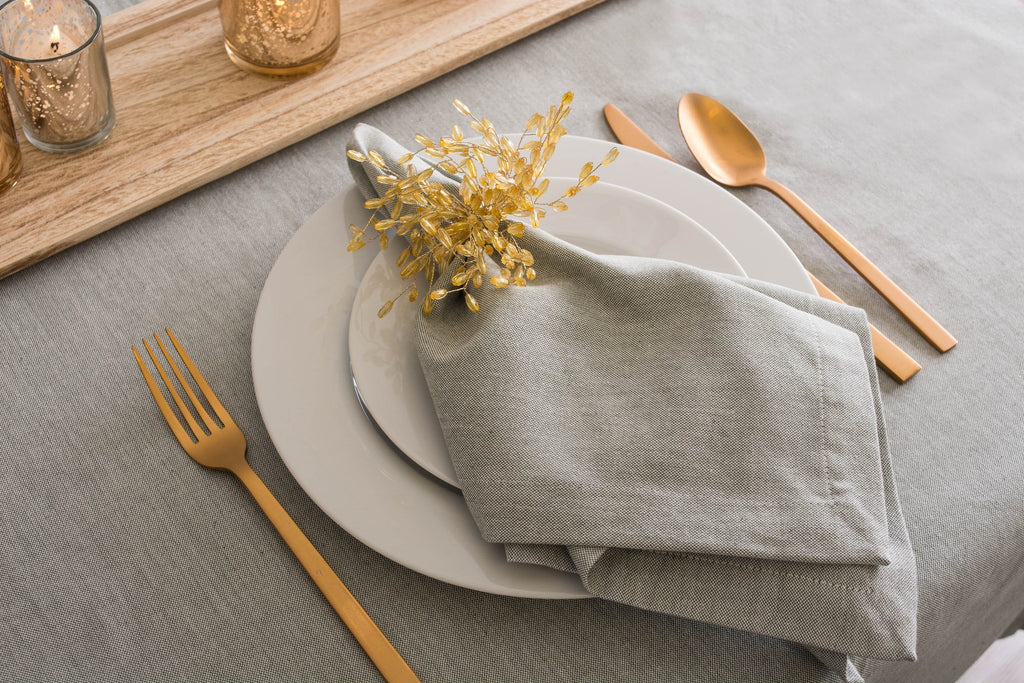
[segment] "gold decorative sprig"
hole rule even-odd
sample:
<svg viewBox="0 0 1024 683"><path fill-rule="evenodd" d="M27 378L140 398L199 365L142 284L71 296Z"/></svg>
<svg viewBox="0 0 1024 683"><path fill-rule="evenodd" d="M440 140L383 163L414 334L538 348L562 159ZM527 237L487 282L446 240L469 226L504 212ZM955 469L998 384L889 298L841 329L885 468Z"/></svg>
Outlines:
<svg viewBox="0 0 1024 683"><path fill-rule="evenodd" d="M565 201L599 180L596 170L611 163L619 153L615 147L598 163L587 162L580 170L577 182L552 201L540 201L550 184L543 174L565 129L561 122L568 116L573 94L568 92L543 115L537 112L530 117L517 143L498 135L490 120L476 117L459 99L452 106L470 120L469 126L483 137L479 142L467 142L459 125L452 126L451 134L435 141L420 133L414 137L421 149L404 154L395 162L400 168L391 168L377 151L360 152L350 149L347 156L360 163L370 162L377 170L376 182L386 188L380 197L367 200L364 207L374 212L365 226L350 225L349 251L356 251L376 238L382 250L388 247L388 230L408 240L396 263L404 280L423 272L430 288L422 309L428 315L436 301L461 290L468 308L476 313L480 306L468 287L481 288L488 273L488 257L500 261L499 272L488 279L493 287L522 286L536 277L534 255L517 244L528 224L535 229L548 211L561 212L568 208ZM414 301L418 298L418 286L413 282L377 311L383 318L403 295ZM437 172L462 178L455 192L434 178ZM428 161L429 168L418 171L411 163L415 155ZM454 261L449 283L435 280L448 272Z"/></svg>

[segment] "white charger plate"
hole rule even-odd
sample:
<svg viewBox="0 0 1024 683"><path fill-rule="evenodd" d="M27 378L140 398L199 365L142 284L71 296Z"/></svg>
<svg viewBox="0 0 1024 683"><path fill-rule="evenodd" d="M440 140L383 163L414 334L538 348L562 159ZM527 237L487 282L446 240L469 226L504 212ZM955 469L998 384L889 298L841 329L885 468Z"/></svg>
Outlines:
<svg viewBox="0 0 1024 683"><path fill-rule="evenodd" d="M363 413L352 386L347 327L353 301L364 272L375 255L369 248L349 255L347 224L366 219L361 197L353 185L325 204L298 230L282 252L267 279L254 318L252 345L253 380L258 404L269 434L287 467L312 500L350 534L376 551L419 573L460 586L503 595L543 598L579 598L588 596L574 576L547 569L506 563L502 547L483 542L460 495L420 472L388 445ZM622 147L619 159L601 172L605 181L644 192L682 211L720 240L750 276L812 293L814 289L795 256L767 224L735 197L706 179L682 167L637 150ZM605 141L565 136L547 169L551 176L573 176L585 161L600 160L613 145Z"/></svg>
<svg viewBox="0 0 1024 683"><path fill-rule="evenodd" d="M394 263L401 246L397 239L389 249L375 257L356 294L349 326L349 356L355 383L364 407L395 447L425 471L455 488L459 486L426 384L422 376L413 339L413 325L421 306L399 299L391 313L382 319L376 314L381 305L406 287ZM739 264L718 240L681 212L649 196L601 181L570 200L569 211L550 214L543 221L546 232L596 253L650 256L679 261L717 272L746 275ZM574 178L551 178L550 188L542 200L550 202L578 180ZM543 279L544 264L540 261L538 282Z"/></svg>

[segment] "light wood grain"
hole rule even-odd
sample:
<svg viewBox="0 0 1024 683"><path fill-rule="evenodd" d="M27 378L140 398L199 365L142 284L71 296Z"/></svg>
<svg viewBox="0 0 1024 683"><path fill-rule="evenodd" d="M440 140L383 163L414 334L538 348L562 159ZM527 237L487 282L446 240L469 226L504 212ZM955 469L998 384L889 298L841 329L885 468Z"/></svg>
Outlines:
<svg viewBox="0 0 1024 683"><path fill-rule="evenodd" d="M460 66L603 0L349 0L342 3L342 44L334 60L320 72L295 80L274 80L242 72L230 62L224 50L216 3L212 0L148 0L103 20L117 121L110 139L91 150L68 156L42 153L22 139L25 171L17 187L0 197L0 278L6 276Z"/></svg>

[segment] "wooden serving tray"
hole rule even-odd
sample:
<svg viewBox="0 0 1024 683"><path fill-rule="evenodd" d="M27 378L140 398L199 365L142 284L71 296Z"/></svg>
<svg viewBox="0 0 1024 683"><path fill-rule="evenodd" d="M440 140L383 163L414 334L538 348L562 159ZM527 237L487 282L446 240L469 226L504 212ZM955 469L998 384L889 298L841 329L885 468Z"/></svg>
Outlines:
<svg viewBox="0 0 1024 683"><path fill-rule="evenodd" d="M110 139L95 148L72 155L46 154L21 139L25 170L17 186L0 197L0 279L187 192L599 2L589 0L342 0L341 45L333 61L317 73L292 80L276 80L242 72L229 61L224 49L216 0L148 0L103 20L117 121Z"/></svg>

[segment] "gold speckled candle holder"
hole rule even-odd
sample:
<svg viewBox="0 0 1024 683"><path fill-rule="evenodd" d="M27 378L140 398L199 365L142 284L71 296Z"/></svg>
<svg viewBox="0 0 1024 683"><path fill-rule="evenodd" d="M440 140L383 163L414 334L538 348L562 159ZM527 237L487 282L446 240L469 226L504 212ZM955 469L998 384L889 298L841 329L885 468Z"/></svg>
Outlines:
<svg viewBox="0 0 1024 683"><path fill-rule="evenodd" d="M340 33L340 0L220 0L219 6L227 53L232 61L242 69L267 76L288 77L311 73L328 63L337 51Z"/></svg>
<svg viewBox="0 0 1024 683"><path fill-rule="evenodd" d="M6 86L27 138L35 146L47 152L76 152L107 139L114 125L114 111L99 11L89 0L10 0L0 5L0 64Z"/></svg>

